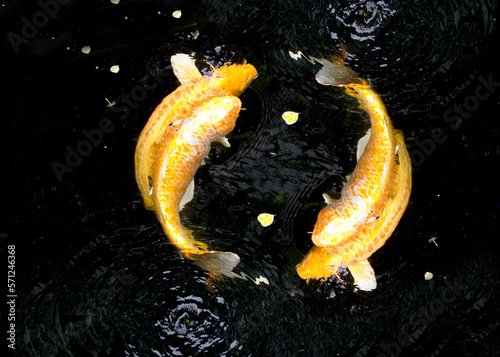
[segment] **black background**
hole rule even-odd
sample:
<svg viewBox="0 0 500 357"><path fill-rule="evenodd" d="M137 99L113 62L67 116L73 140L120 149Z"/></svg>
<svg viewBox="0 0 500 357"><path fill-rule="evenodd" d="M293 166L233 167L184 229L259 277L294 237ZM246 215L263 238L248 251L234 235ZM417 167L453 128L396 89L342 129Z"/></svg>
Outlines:
<svg viewBox="0 0 500 357"><path fill-rule="evenodd" d="M43 9L38 3L17 2L0 7L1 44L0 187L2 269L7 276L7 245L16 246L16 351L19 356L226 355L343 355L491 356L500 354L498 342L498 218L500 203L498 186L500 82L496 52L498 45L498 5L489 1L335 2L267 2L121 1L117 6L105 1L71 1L54 8L54 16L35 15ZM246 59L259 71L259 76L241 98L245 107L232 134L230 150L216 146L197 176L196 200L182 213L185 224L212 247L237 253L243 259L239 269L252 277L266 276L271 285L256 285L248 281L227 281L211 293L204 284L206 273L179 256L166 241L153 213L144 211L133 173L133 157L136 141L149 116L161 99L179 85L169 67L171 54L195 52L201 67ZM296 276L294 267L311 246L309 235L322 204L321 192L339 193L344 179L355 166L355 144L369 126L368 118L342 90L319 86L314 80L315 67L303 60L293 61L287 51L327 57L333 54L341 41L347 46L349 66L371 82L386 104L395 127L403 130L413 162L413 190L408 208L390 241L370 258L380 285L372 294L355 294L332 281L308 286ZM112 123L108 133L94 135L95 144L85 146L85 131L94 133L105 117ZM301 112L298 123L287 127L280 116L285 109ZM260 212L276 213L275 223L266 229L255 220ZM39 25L35 34L23 33L24 18ZM11 42L12 32L27 39L15 49ZM184 12L179 20L170 15L178 8ZM60 164L68 169L58 175L53 166ZM427 270L435 275L430 282L422 278ZM115 63L121 67L116 75L108 70ZM483 80L497 82L488 92ZM71 150L81 154L80 160L67 156ZM80 51L87 44L93 49L87 56ZM152 90L143 89L155 81L159 84ZM8 317L2 310L2 327Z"/></svg>

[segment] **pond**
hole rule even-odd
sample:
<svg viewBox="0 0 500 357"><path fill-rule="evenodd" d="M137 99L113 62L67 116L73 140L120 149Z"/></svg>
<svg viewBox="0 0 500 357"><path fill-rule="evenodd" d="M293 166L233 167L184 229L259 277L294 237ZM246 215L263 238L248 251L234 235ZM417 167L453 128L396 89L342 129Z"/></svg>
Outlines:
<svg viewBox="0 0 500 357"><path fill-rule="evenodd" d="M500 124L500 77L498 57L498 3L492 0L330 1L151 1L89 2L70 0L1 6L2 32L2 134L2 223L0 230L3 272L13 271L2 318L8 331L1 348L21 356L500 356L498 336L500 321L498 251ZM156 105L179 85L169 61L175 52L193 54L204 73L227 62L253 64L260 74L241 97L244 109L229 137L230 149L216 144L196 176L195 198L181 213L183 224L212 248L237 253L242 260L235 270L255 279L265 277L270 284L228 278L209 289L206 272L181 256L167 240L154 213L144 209L134 176L134 150L140 133ZM413 166L413 188L409 205L390 240L370 258L379 286L372 292L357 292L334 279L306 284L294 269L312 245L310 234L323 203L322 192L337 196L356 163L356 144L370 126L369 118L343 89L321 86L313 78L319 67L289 54L331 58L342 45L349 54L345 63L369 81L385 103L395 128L403 130ZM297 123L287 126L280 115L287 110L300 113ZM275 214L273 225L264 228L256 218L262 212ZM431 281L424 278L425 272L433 273ZM180 18L171 14L181 9Z"/></svg>

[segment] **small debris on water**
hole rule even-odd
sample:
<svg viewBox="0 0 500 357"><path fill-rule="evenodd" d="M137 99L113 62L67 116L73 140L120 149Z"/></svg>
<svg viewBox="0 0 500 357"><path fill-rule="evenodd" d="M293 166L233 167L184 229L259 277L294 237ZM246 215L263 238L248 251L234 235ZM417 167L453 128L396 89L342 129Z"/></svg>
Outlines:
<svg viewBox="0 0 500 357"><path fill-rule="evenodd" d="M172 15L175 18L179 18L183 15L182 14L181 10L177 10L173 12Z"/></svg>
<svg viewBox="0 0 500 357"><path fill-rule="evenodd" d="M431 280L433 278L433 274L430 272L426 272L424 276L425 280Z"/></svg>
<svg viewBox="0 0 500 357"><path fill-rule="evenodd" d="M438 245L436 241L438 238L439 237L433 237L429 239L428 242L431 243L431 242L435 244L437 247Z"/></svg>
<svg viewBox="0 0 500 357"><path fill-rule="evenodd" d="M267 278L260 276L257 279L256 277L255 283L256 285L260 285L260 283L265 283L263 284L269 285L269 282Z"/></svg>
<svg viewBox="0 0 500 357"><path fill-rule="evenodd" d="M304 294L302 290L294 290L289 293L290 295L291 296L293 297L298 296L302 296L303 298Z"/></svg>
<svg viewBox="0 0 500 357"><path fill-rule="evenodd" d="M110 69L111 72L114 73L118 73L120 69L119 65L113 65Z"/></svg>
<svg viewBox="0 0 500 357"><path fill-rule="evenodd" d="M109 108L114 106L115 104L116 106L116 101L110 102L108 98L105 98L105 100L106 100L108 104L105 106Z"/></svg>

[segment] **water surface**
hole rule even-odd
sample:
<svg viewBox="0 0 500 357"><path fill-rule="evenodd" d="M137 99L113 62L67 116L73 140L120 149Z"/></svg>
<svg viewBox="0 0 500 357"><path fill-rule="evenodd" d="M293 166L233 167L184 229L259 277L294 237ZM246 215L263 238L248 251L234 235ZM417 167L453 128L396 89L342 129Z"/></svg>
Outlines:
<svg viewBox="0 0 500 357"><path fill-rule="evenodd" d="M18 292L16 323L18 355L23 356L392 356L492 356L500 353L498 341L499 311L498 254L495 250L500 202L498 186L500 75L494 49L498 44L498 5L492 1L386 1L275 1L174 2L72 3L63 6L16 55L7 39L2 44L5 64L1 79L7 89L3 98L2 142L2 250L15 243ZM178 85L168 59L176 52L195 53L201 68L209 69L204 59L216 65L246 59L258 69L259 76L241 98L245 107L230 138L230 150L216 145L196 177L196 199L181 213L184 224L213 248L235 252L242 258L237 270L253 277L267 277L269 285L230 279L210 290L205 283L208 274L182 257L167 241L154 214L144 209L134 180L133 155L138 136L155 106ZM341 41L349 53L346 64L369 80L384 101L396 128L403 130L413 163L413 190L407 210L389 242L370 258L380 286L372 293L356 293L333 280L308 285L296 275L295 266L311 246L310 235L326 191L335 197L355 165L356 142L369 128L369 119L342 89L322 87L313 78L318 68L305 61L291 59L289 51L324 57L334 55ZM24 8L8 6L3 11L5 33L21 31L21 18L41 11L36 5ZM264 229L255 218L262 212L276 213L274 224ZM280 117L285 110L300 112L299 122L288 127ZM112 123L107 133L95 134L105 117ZM179 20L170 16L177 8L184 12ZM115 63L121 65L118 75L108 70ZM79 51L87 44L93 49L88 56ZM432 281L423 280L426 271L434 273ZM69 169L54 170L55 161Z"/></svg>

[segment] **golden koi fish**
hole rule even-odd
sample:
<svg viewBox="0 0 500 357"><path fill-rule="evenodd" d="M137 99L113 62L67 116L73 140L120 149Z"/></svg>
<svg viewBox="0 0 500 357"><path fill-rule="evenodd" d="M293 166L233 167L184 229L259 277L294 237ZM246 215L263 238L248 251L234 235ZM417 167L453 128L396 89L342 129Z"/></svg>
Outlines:
<svg viewBox="0 0 500 357"><path fill-rule="evenodd" d="M212 141L222 141L228 144L224 136L233 130L241 107L241 101L236 96L215 97L196 109L191 117L183 121L182 125L174 123L171 131L164 136L158 151L157 164L153 182L153 197L156 213L165 233L169 239L181 252L185 257L191 259L197 264L212 273L219 273L231 277L238 276L231 271L239 262L239 256L230 252L207 251L206 244L195 241L190 231L182 226L179 214L181 207L181 201L203 160L210 151Z"/></svg>
<svg viewBox="0 0 500 357"><path fill-rule="evenodd" d="M328 277L337 272L339 266L348 267L355 280L355 284L362 290L372 290L376 288L375 274L367 259L374 252L381 247L391 235L406 207L411 189L411 163L405 146L402 132L393 130L391 121L381 100L368 83L341 63L335 63L322 59L313 59L324 65L315 77L318 82L325 85L344 86L348 94L357 98L362 108L370 114L371 133L365 148L348 182L341 191L341 199L335 201L326 196L328 205L319 214L313 231L312 240L315 245L304 259L297 267L298 274L305 279L316 279Z"/></svg>
<svg viewBox="0 0 500 357"><path fill-rule="evenodd" d="M186 119L190 117L195 109L214 97L234 95L239 96L257 75L256 69L250 64L236 65L226 65L214 70L211 77L201 75L195 65L195 60L187 54L175 54L171 59L173 70L181 85L160 103L150 117L139 138L135 153L135 174L137 183L144 201L145 209L154 210L154 205L151 192L156 160L160 141L169 130L170 126L174 123L178 126Z"/></svg>
<svg viewBox="0 0 500 357"><path fill-rule="evenodd" d="M384 197L388 194L388 188L389 177L394 161L396 148L391 121L381 100L368 83L356 76L349 79L349 75L354 73L346 67L323 60L323 68L317 73L316 78L319 83L326 85L347 86L347 94L358 98L361 107L369 113L371 124L371 134L367 144L349 180L342 190L340 199L336 201L332 200L327 196L325 198L328 204L319 214L312 236L313 243L318 246L328 246L340 243L353 235L361 224L376 219L385 205ZM343 69L348 73L343 75L340 82L338 78Z"/></svg>
<svg viewBox="0 0 500 357"><path fill-rule="evenodd" d="M367 259L384 244L391 235L398 223L406 208L409 199L411 188L411 161L404 142L402 131L396 130L395 137L398 148L398 161L393 167L388 199L380 217L374 221L361 225L353 236L339 244L326 247L314 246L297 267L297 272L302 279L314 279L327 278L337 273L339 266L348 267L355 280L355 284L362 290L370 291L376 288L376 281L374 272Z"/></svg>

